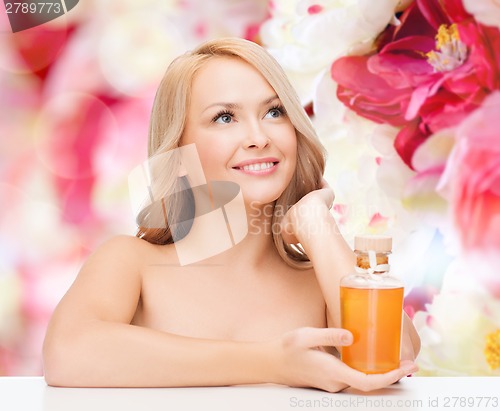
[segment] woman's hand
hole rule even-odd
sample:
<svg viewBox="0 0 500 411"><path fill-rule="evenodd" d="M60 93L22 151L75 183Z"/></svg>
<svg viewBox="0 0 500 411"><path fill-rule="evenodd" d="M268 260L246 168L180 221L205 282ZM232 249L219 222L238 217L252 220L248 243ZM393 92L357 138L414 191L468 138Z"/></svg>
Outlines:
<svg viewBox="0 0 500 411"><path fill-rule="evenodd" d="M329 214L329 210L332 206L335 196L333 191L324 178L320 188L307 194L288 210L281 223L283 240L289 244L302 243L309 235L313 234L322 228L322 220Z"/></svg>
<svg viewBox="0 0 500 411"><path fill-rule="evenodd" d="M306 327L297 329L287 333L276 342L278 351L276 371L278 383L296 387L314 387L330 392L338 392L350 386L363 391L369 391L382 388L391 385L407 375L417 371L417 366L411 361L402 361L399 368L383 374L365 374L349 367L334 356L325 351L324 346L346 346L352 344L352 335L348 330L332 328L314 328Z"/></svg>

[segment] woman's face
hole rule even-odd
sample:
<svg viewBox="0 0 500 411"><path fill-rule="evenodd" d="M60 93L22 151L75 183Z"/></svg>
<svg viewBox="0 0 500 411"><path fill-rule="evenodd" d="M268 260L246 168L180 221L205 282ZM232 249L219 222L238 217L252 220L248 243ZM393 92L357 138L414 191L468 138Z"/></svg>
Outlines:
<svg viewBox="0 0 500 411"><path fill-rule="evenodd" d="M232 181L240 185L246 202L264 204L271 203L278 198L290 182L296 167L297 144L295 130L274 90L262 75L249 64L238 58L216 57L208 61L198 72L193 80L190 106L188 110L185 130L181 141L182 145L195 143L207 181L214 180Z"/></svg>

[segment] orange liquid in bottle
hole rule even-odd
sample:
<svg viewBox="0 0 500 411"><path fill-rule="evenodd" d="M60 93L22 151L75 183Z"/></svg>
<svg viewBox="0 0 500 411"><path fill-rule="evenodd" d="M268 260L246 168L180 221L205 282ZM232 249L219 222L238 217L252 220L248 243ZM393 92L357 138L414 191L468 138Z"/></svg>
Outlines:
<svg viewBox="0 0 500 411"><path fill-rule="evenodd" d="M395 369L399 367L401 338L402 311L404 288L385 288L378 289L354 288L341 286L340 291L342 327L352 332L354 338L351 346L342 347L342 361L351 367L367 374L382 373Z"/></svg>

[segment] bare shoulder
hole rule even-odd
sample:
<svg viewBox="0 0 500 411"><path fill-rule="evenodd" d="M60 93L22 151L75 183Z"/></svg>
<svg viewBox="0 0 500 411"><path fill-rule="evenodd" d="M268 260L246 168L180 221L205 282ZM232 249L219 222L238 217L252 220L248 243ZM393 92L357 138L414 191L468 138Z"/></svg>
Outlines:
<svg viewBox="0 0 500 411"><path fill-rule="evenodd" d="M131 262L140 263L140 257L147 253L152 245L146 241L134 236L126 235L116 235L106 240L90 255L89 259L97 258L101 261L109 259L116 259L117 257L130 263Z"/></svg>
<svg viewBox="0 0 500 411"><path fill-rule="evenodd" d="M59 304L54 315L57 318L78 319L97 319L129 323L133 317L141 294L142 284L142 269L150 260L155 258L157 247L140 238L124 235L119 235L110 238L104 242L87 258L73 283Z"/></svg>
<svg viewBox="0 0 500 411"><path fill-rule="evenodd" d="M174 263L178 260L173 245L156 245L135 236L125 235L116 235L103 242L89 257L85 265L109 265L126 267L125 272L140 274L145 265L163 262L166 258L170 263Z"/></svg>

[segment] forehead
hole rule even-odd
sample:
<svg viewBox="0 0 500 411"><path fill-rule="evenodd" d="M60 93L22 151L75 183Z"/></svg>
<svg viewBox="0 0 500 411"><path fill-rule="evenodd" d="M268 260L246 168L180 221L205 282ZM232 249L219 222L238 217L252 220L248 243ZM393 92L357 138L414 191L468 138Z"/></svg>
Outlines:
<svg viewBox="0 0 500 411"><path fill-rule="evenodd" d="M211 100L238 101L242 99L251 97L262 98L262 96L268 97L276 93L262 74L254 67L240 58L236 57L217 56L208 60L203 67L200 68L193 79L192 88L192 94L193 102L200 99L207 100Z"/></svg>

